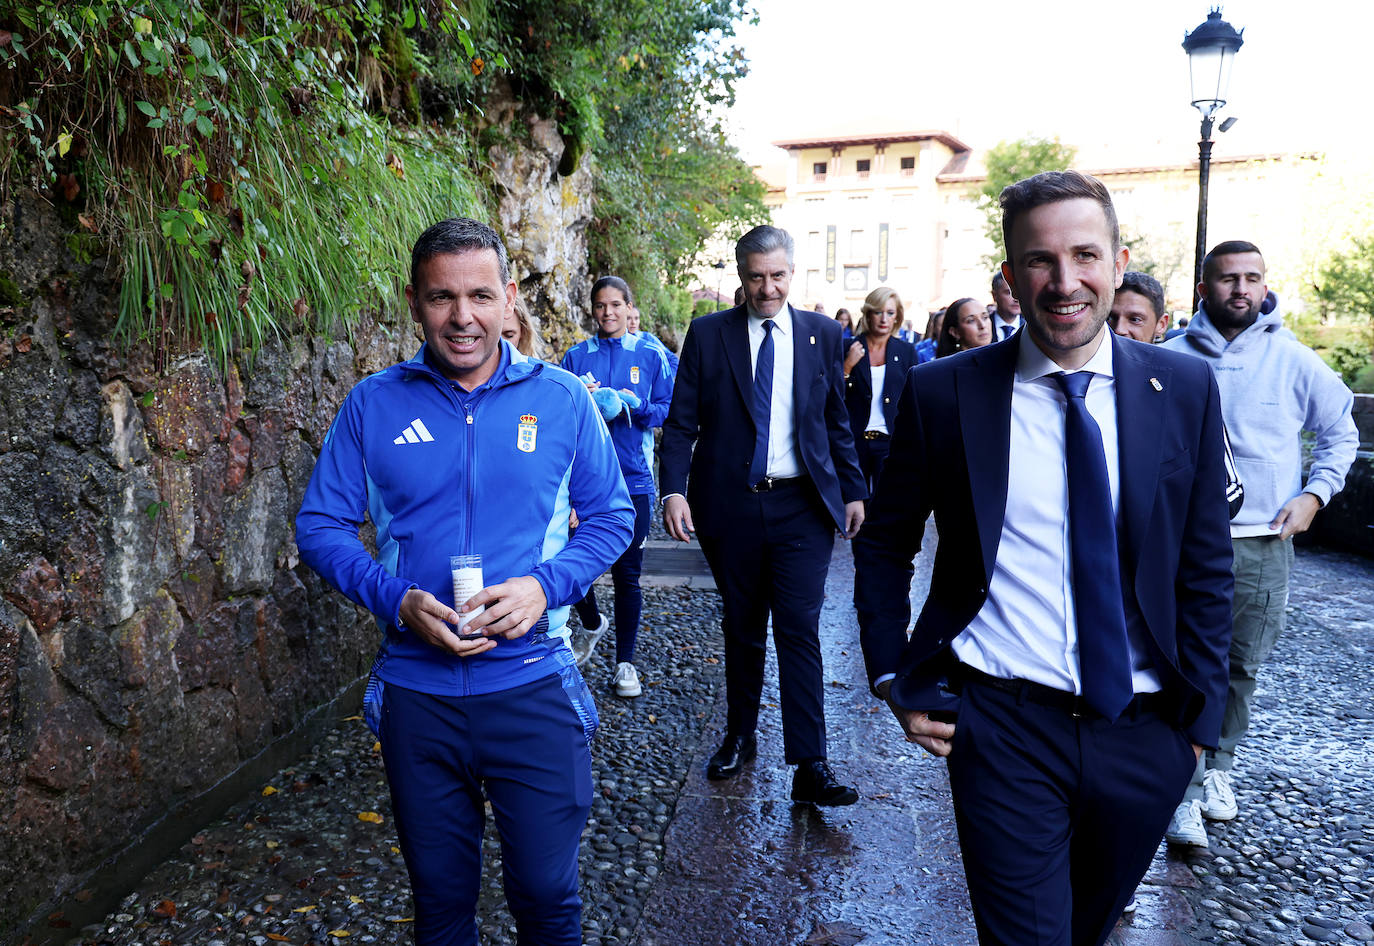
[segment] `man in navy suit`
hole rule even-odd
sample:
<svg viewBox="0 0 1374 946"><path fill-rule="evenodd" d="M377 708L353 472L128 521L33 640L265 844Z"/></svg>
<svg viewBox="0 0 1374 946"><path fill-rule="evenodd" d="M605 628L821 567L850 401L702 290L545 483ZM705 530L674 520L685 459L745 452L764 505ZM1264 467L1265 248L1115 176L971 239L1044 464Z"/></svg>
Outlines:
<svg viewBox="0 0 1374 946"><path fill-rule="evenodd" d="M791 799L823 805L852 805L858 792L837 780L827 763L818 621L835 529L852 538L863 521L866 494L844 406L841 327L835 320L790 306L787 301L793 269L793 239L784 231L763 225L742 236L735 249L745 304L695 319L687 331L660 450L660 479L665 527L671 536L685 542L696 533L722 595L728 714L723 743L707 765L709 779L732 778L756 754L755 732L762 686L769 615L778 659L785 762L795 766Z"/></svg>
<svg viewBox="0 0 1374 946"><path fill-rule="evenodd" d="M1173 353L1113 336L1104 326L1127 261L1109 192L1093 178L1072 171L1040 174L1003 190L1004 274L1020 302L1027 328L1007 341L923 366L909 374L885 471L856 546L856 603L871 686L891 707L908 739L947 759L965 868L981 943L1101 944L1144 873L1204 746L1217 745L1226 693L1232 583L1221 416L1215 378ZM939 534L931 589L909 638L908 589L927 514L934 511Z"/></svg>

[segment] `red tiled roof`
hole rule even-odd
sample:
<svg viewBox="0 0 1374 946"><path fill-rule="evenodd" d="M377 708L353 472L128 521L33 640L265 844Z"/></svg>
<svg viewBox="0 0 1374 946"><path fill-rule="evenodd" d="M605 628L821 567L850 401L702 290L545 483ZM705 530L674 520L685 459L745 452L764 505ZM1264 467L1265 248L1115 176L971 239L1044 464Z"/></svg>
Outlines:
<svg viewBox="0 0 1374 946"><path fill-rule="evenodd" d="M873 144L889 144L928 140L938 140L955 152L965 152L971 150L969 146L949 133L942 131L911 131L905 132L873 133L842 135L775 141L771 143L775 146L787 150L797 150L811 148L832 148Z"/></svg>

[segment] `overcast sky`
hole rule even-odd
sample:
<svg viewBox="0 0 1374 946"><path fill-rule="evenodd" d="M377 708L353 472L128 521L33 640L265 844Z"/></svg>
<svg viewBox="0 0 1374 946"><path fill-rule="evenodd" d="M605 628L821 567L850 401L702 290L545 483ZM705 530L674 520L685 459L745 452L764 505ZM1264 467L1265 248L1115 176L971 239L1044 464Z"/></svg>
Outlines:
<svg viewBox="0 0 1374 946"><path fill-rule="evenodd" d="M754 0L761 17L759 26L741 26L740 38L752 66L728 121L734 141L753 163L775 163L784 157L769 141L833 132L939 129L949 131L976 149L1028 134L1055 137L1079 147L1082 167L1107 167L1154 161L1181 163L1196 159L1200 115L1190 106L1187 57L1181 46L1184 34L1204 21L1210 6L1196 0L1058 2L1054 0ZM1374 5L1363 0L1304 4L1289 0L1234 0L1223 7L1223 18L1244 32L1244 45L1236 57L1228 105L1221 115L1239 118L1231 131L1217 138L1214 155L1323 150L1348 157L1362 152L1374 168L1374 133L1367 105L1374 86Z"/></svg>

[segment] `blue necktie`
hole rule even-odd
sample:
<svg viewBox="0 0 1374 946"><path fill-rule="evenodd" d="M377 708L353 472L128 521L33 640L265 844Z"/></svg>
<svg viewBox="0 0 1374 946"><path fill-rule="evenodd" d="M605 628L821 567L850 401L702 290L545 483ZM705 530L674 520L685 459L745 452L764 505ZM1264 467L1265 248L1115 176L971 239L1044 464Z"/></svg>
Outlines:
<svg viewBox="0 0 1374 946"><path fill-rule="evenodd" d="M772 333L775 324L773 320L767 319L763 321L765 335L758 351L755 368L752 413L756 428L756 440L749 471L749 485L753 486L759 483L767 474L769 430L771 414L771 398L773 382L774 348Z"/></svg>
<svg viewBox="0 0 1374 946"><path fill-rule="evenodd" d="M1108 720L1115 720L1134 696L1122 596L1116 529L1101 433L1084 403L1092 372L1052 375L1068 399L1065 426L1072 583L1077 621L1080 673L1085 701Z"/></svg>
<svg viewBox="0 0 1374 946"><path fill-rule="evenodd" d="M1002 336L1002 340L1009 338L1014 330L1015 326L1007 324L1001 324Z"/></svg>

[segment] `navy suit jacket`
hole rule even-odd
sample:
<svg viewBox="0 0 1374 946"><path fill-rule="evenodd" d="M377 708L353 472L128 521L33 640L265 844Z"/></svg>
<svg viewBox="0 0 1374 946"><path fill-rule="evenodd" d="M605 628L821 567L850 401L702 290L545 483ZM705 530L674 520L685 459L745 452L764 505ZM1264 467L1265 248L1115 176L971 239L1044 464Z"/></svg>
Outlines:
<svg viewBox="0 0 1374 946"><path fill-rule="evenodd" d="M887 343L886 366L882 395L882 411L889 435L895 428L895 420L907 370L918 363L914 345L893 335ZM872 370L869 360L867 355L854 366L846 380L845 400L849 416L851 430L857 439L867 427L871 409L872 393ZM856 339L868 351L867 338L859 335Z"/></svg>
<svg viewBox="0 0 1374 946"><path fill-rule="evenodd" d="M954 660L950 645L984 606L997 555L1008 493L1011 396L1021 333L1009 340L926 364L909 372L885 472L855 545L857 607L870 684L883 673L897 672L889 695L899 706L921 711L957 711L958 699L947 684ZM1176 713L1176 721L1196 744L1216 746L1226 700L1233 580L1218 390L1214 377L1169 350L1108 335L1113 348L1118 424L1120 487L1120 542L1123 593L1144 618L1149 656ZM909 587L925 521L933 510L939 535L930 591L908 641ZM1037 470L1016 470L1016 477L1043 475Z"/></svg>
<svg viewBox="0 0 1374 946"><path fill-rule="evenodd" d="M729 534L737 507L756 498L749 490L748 474L756 437L750 406L753 386L747 310L742 306L698 317L691 323L683 343L673 395L660 446L660 494L686 494L696 528L703 535ZM793 416L798 458L804 473L810 477L836 526L843 531L845 520L844 503L866 498L867 493L858 464L843 399L842 328L834 319L789 306L793 327Z"/></svg>

